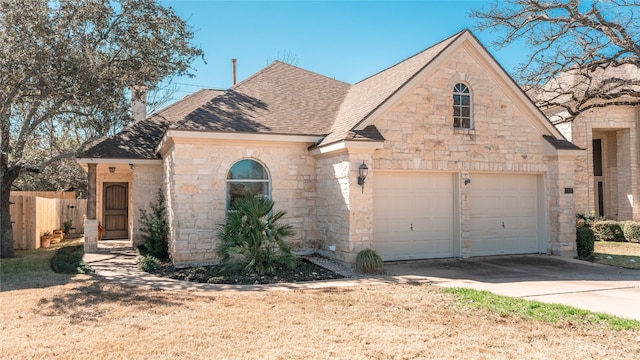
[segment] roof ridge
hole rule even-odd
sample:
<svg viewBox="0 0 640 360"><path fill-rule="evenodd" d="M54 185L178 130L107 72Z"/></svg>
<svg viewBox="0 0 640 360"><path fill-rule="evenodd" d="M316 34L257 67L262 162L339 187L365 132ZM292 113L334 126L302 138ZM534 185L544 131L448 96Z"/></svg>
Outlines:
<svg viewBox="0 0 640 360"><path fill-rule="evenodd" d="M359 81L354 84L355 85L359 84L369 79L381 74L410 60L448 41L452 43L459 37L466 32L471 32L467 27L451 36L416 53L386 68ZM448 44L445 48L440 51L440 53L446 49L450 44ZM436 58L439 54L433 57ZM427 63L425 66L429 64Z"/></svg>
<svg viewBox="0 0 640 360"><path fill-rule="evenodd" d="M219 91L224 92L227 90L208 88L202 88L192 93L190 93L184 96L180 99L164 107L153 113L149 116L145 117L145 119L150 118L156 115L161 115L161 113L171 109L172 108L177 106L187 99L192 97L199 93L203 92L204 91Z"/></svg>
<svg viewBox="0 0 640 360"><path fill-rule="evenodd" d="M249 82L253 79L266 72L272 68L278 65L284 65L291 68L305 72L309 74L345 84L351 86L353 86L346 82L315 72L298 66L283 62L279 60L274 60L271 64L257 72L233 86L227 90L233 90L243 86L244 84Z"/></svg>

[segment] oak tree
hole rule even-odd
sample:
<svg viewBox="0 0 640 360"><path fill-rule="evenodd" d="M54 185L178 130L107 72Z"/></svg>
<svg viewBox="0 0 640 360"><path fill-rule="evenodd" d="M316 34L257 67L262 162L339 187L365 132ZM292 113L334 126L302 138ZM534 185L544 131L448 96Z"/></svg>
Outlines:
<svg viewBox="0 0 640 360"><path fill-rule="evenodd" d="M478 28L495 30L502 35L492 44L500 48L519 40L524 40L529 44L531 51L526 60L515 72L514 77L543 109L555 108L562 110L563 117L560 121L571 121L581 113L593 108L620 105L640 105L640 5L636 0L592 1L566 0L507 0L494 3L489 9L475 10L469 15L479 19Z"/></svg>
<svg viewBox="0 0 640 360"><path fill-rule="evenodd" d="M0 0L0 257L13 257L13 239L9 211L9 196L12 184L23 171L39 171L48 164L64 158L72 158L94 141L129 122L127 88L143 86L152 87L170 76L189 75L192 71L190 63L202 54L201 50L191 44L193 33L185 21L179 18L171 8L166 8L151 0Z"/></svg>

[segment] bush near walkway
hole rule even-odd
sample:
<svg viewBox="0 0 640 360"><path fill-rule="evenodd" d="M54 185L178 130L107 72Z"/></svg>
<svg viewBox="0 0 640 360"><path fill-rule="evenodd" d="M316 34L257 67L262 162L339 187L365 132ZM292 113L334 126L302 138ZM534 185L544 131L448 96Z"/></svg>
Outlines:
<svg viewBox="0 0 640 360"><path fill-rule="evenodd" d="M607 241L625 241L625 238L622 226L620 222L608 220L603 220L594 222L593 226L594 234L598 240Z"/></svg>

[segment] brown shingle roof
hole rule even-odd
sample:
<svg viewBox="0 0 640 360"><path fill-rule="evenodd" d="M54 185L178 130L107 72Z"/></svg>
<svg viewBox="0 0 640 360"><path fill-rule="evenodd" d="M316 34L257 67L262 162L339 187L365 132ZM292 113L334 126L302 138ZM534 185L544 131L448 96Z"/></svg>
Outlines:
<svg viewBox="0 0 640 360"><path fill-rule="evenodd" d="M133 123L125 128L119 133L101 140L78 157L85 158L104 158L127 159L156 159L155 148L166 130L171 124L182 119L197 108L203 103L223 93L221 90L202 89L195 93L189 95L143 120Z"/></svg>
<svg viewBox="0 0 640 360"><path fill-rule="evenodd" d="M581 148L572 143L565 139L558 139L552 136L548 135L542 135L544 139L548 141L555 149L562 150L585 150Z"/></svg>
<svg viewBox="0 0 640 360"><path fill-rule="evenodd" d="M230 132L250 132L322 136L328 132L335 118L340 105L351 85L297 67L276 61L256 74L233 87L222 95L215 98L203 105L187 116L184 120L172 125L171 129L188 130Z"/></svg>
<svg viewBox="0 0 640 360"><path fill-rule="evenodd" d="M336 120L331 129L330 134L320 144L328 144L345 139L351 131L404 85L415 76L462 34L469 30L465 30L401 62L355 84L351 88L340 108Z"/></svg>

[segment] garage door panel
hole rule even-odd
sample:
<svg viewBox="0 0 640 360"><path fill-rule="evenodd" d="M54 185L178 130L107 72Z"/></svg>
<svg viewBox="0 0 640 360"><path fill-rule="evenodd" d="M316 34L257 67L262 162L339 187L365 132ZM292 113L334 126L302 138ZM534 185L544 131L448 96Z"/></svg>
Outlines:
<svg viewBox="0 0 640 360"><path fill-rule="evenodd" d="M471 174L472 182L469 189L470 215L470 233L471 255L476 256L507 254L530 253L537 252L539 235L538 202L538 181L536 175L489 174Z"/></svg>
<svg viewBox="0 0 640 360"><path fill-rule="evenodd" d="M374 184L374 209L373 213L374 229L373 247L377 250L384 260L399 260L444 257L453 257L453 175L449 173L376 173Z"/></svg>

